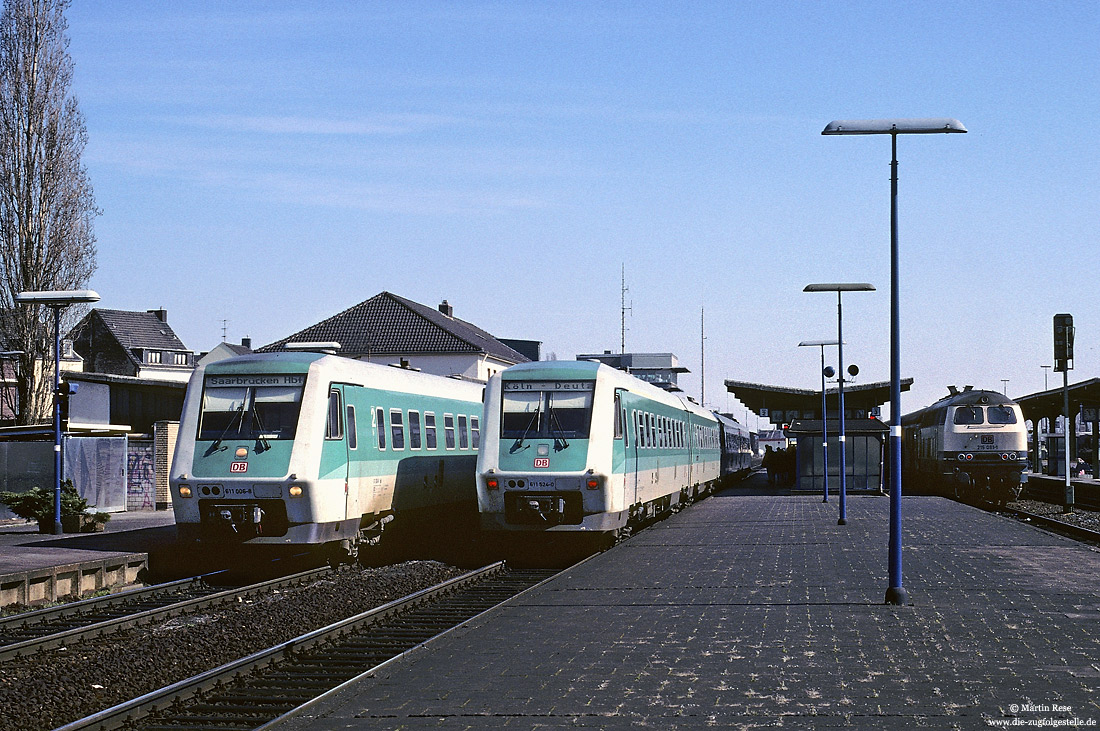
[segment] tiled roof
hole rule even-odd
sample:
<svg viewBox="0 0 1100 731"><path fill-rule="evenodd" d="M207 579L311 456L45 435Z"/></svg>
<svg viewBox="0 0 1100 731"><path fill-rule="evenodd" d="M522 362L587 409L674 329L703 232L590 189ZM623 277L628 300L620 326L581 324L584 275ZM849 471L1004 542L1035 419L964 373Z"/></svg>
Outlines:
<svg viewBox="0 0 1100 731"><path fill-rule="evenodd" d="M485 353L513 363L525 362L529 359L502 343L488 333L465 321L448 316L437 310L387 292L383 292L315 325L261 348L258 352L280 351L287 342L340 342L340 353L352 357L373 353L390 354Z"/></svg>
<svg viewBox="0 0 1100 731"><path fill-rule="evenodd" d="M152 312L139 312L103 309L94 309L92 314L97 314L122 346L131 351L138 348L164 350L188 351L186 347L167 323L162 321Z"/></svg>

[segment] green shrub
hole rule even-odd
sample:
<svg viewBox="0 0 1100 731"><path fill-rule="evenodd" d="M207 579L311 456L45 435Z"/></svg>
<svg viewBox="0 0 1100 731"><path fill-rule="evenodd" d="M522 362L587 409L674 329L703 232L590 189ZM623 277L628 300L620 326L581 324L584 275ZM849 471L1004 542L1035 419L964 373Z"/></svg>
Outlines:
<svg viewBox="0 0 1100 731"><path fill-rule="evenodd" d="M24 492L0 492L0 501L19 517L44 523L52 523L54 516L54 490L34 487ZM77 515L87 512L88 504L86 499L81 497L70 479L62 484L61 497L61 516ZM110 518L108 513L96 513L96 519L104 522Z"/></svg>

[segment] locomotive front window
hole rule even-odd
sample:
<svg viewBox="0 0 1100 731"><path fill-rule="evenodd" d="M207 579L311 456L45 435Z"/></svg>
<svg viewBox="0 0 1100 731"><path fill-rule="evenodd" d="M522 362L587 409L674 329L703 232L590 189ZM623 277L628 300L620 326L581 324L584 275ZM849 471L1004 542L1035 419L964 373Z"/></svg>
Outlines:
<svg viewBox="0 0 1100 731"><path fill-rule="evenodd" d="M987 410L987 416L989 424L1016 424L1017 420L1015 412L1011 406L990 406Z"/></svg>
<svg viewBox="0 0 1100 731"><path fill-rule="evenodd" d="M956 408L953 423L956 425L978 425L984 423L983 408L979 406L961 406Z"/></svg>
<svg viewBox="0 0 1100 731"><path fill-rule="evenodd" d="M301 404L304 376L247 377L211 375L207 377L202 400L198 439L204 441L231 439L253 439L276 440L294 438ZM283 383L271 383L275 378Z"/></svg>
<svg viewBox="0 0 1100 731"><path fill-rule="evenodd" d="M591 381L573 381L569 382L507 382L503 383L501 437L507 439L546 438L584 439L589 438L593 396L595 384Z"/></svg>

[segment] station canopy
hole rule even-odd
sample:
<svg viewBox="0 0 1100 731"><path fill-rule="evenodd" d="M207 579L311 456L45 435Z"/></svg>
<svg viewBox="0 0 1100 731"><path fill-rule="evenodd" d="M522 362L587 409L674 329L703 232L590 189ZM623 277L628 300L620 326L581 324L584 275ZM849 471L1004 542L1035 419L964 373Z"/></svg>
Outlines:
<svg viewBox="0 0 1100 731"><path fill-rule="evenodd" d="M1020 406L1026 420L1037 421L1043 418L1053 418L1062 414L1064 403L1064 391L1062 386L1014 399ZM1087 415L1092 416L1100 406L1100 378L1094 378L1069 385L1070 413L1079 414L1083 409L1092 412ZM1086 417L1087 422L1096 420Z"/></svg>
<svg viewBox="0 0 1100 731"><path fill-rule="evenodd" d="M725 384L728 391L754 413L776 425L798 421L821 419L821 391L759 384L730 380L726 380ZM845 410L852 419L867 418L878 413L878 408L890 400L890 382L845 385ZM831 415L838 406L838 389L826 389L826 403ZM912 377L901 380L901 391L908 391L913 382Z"/></svg>

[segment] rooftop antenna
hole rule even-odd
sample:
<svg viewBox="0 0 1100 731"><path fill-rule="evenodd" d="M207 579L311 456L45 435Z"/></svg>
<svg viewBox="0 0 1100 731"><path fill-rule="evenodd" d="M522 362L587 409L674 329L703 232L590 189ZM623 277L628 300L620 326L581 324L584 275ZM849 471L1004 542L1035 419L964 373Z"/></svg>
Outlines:
<svg viewBox="0 0 1100 731"><path fill-rule="evenodd" d="M625 262L622 265L621 292L621 345L620 354L625 354L625 335L626 329L625 322L626 312L632 309L632 302L630 307L627 306L625 296L628 291L625 282Z"/></svg>
<svg viewBox="0 0 1100 731"><path fill-rule="evenodd" d="M226 342L227 338L227 320L223 318L222 335L222 342Z"/></svg>

